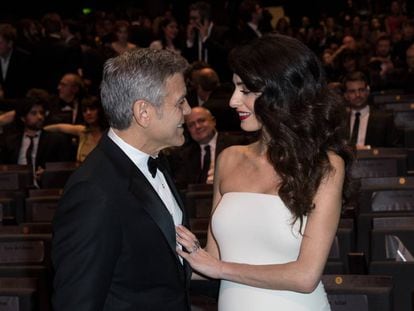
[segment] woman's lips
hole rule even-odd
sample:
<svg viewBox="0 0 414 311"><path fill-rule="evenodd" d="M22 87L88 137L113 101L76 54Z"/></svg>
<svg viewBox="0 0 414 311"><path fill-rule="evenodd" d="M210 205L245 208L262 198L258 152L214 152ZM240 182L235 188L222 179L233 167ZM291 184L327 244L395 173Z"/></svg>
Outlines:
<svg viewBox="0 0 414 311"><path fill-rule="evenodd" d="M238 112L239 118L241 121L242 121L248 118L251 114L252 113L246 112Z"/></svg>

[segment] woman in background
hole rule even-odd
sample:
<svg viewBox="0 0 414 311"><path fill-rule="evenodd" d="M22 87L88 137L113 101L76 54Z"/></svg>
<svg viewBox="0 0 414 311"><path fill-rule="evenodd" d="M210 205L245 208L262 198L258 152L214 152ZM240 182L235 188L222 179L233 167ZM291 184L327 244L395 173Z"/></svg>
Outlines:
<svg viewBox="0 0 414 311"><path fill-rule="evenodd" d="M149 47L153 49L167 49L172 51L178 54L181 54L181 50L177 41L177 38L179 31L178 25L176 21L173 17L164 17L159 24L158 37L160 38L157 40L152 42Z"/></svg>
<svg viewBox="0 0 414 311"><path fill-rule="evenodd" d="M63 123L47 125L44 129L51 132L61 132L79 137L76 160L79 162L83 162L88 154L96 147L103 133L108 128L107 122L102 107L98 98L96 97L88 97L82 100L81 105L82 113L85 124L67 124Z"/></svg>

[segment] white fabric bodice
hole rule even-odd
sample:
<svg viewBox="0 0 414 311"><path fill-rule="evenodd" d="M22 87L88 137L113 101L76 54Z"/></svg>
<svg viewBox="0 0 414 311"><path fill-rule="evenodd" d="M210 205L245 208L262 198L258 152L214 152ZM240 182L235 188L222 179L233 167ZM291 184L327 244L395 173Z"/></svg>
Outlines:
<svg viewBox="0 0 414 311"><path fill-rule="evenodd" d="M279 196L266 194L242 192L232 192L224 194L212 217L212 231L220 249L220 256L223 261L256 265L273 264L280 264L296 260L299 253L302 236L299 232L300 223L298 219L293 225L294 217ZM223 280L220 287L219 304L219 311L229 311L233 310L242 311L282 310L309 311L321 310L325 311L330 309L322 283L319 284L315 291L309 294L303 294L291 291L286 291L262 289ZM302 233L306 226L306 217L303 218Z"/></svg>

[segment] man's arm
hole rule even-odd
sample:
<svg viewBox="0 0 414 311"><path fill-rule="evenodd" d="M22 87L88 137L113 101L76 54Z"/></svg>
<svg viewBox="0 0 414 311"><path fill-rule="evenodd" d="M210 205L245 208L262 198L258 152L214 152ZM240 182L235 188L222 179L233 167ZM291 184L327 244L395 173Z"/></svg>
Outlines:
<svg viewBox="0 0 414 311"><path fill-rule="evenodd" d="M81 311L102 310L107 297L116 263L121 249L121 229L114 211L111 207L106 194L95 186L86 182L80 182L66 190L58 207L53 223L52 259L55 271L53 306L55 310L64 311L74 310Z"/></svg>

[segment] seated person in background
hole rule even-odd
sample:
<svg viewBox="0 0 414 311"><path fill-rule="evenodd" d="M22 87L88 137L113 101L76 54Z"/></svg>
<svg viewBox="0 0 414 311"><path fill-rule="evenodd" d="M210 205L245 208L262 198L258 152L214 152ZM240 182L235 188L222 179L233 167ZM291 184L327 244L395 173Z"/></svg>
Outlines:
<svg viewBox="0 0 414 311"><path fill-rule="evenodd" d="M398 86L395 88L402 90L406 94L414 94L414 41L406 51L406 67L401 68L397 68L393 73L391 81Z"/></svg>
<svg viewBox="0 0 414 311"><path fill-rule="evenodd" d="M228 106L232 93L233 87L226 84L221 84L219 77L215 70L210 67L198 69L193 75L196 93L196 100L191 102L189 99L189 104L191 107L202 106L209 110L216 118L217 128L220 131L240 131L240 124L238 115L235 110Z"/></svg>
<svg viewBox="0 0 414 311"><path fill-rule="evenodd" d="M16 114L15 119L19 124L18 130L13 133L7 133L7 135L2 135L0 142L0 156L2 164L16 164L33 166L37 178L42 173L46 162L55 162L74 161L70 157L70 143L69 138L62 134L45 132L43 129L45 119L46 103L39 99L32 98L23 100L16 109Z"/></svg>
<svg viewBox="0 0 414 311"><path fill-rule="evenodd" d="M50 107L49 106L50 114L48 115L47 122L48 124L59 123L68 123L77 124L82 122L81 114L79 107L80 101L84 94L85 89L83 80L79 75L71 73L66 73L61 79L57 87L58 92L58 96L53 97L51 100Z"/></svg>
<svg viewBox="0 0 414 311"><path fill-rule="evenodd" d="M76 136L79 138L77 152L76 161L83 162L86 157L97 145L104 131L107 129L108 125L102 107L98 98L96 97L86 97L81 102L81 109L84 121L84 124L73 124L61 123L48 125L44 127L44 130L48 132L59 132Z"/></svg>
<svg viewBox="0 0 414 311"><path fill-rule="evenodd" d="M393 61L391 57L392 43L390 37L384 35L379 37L376 41L374 55L369 59L368 68L368 72L372 91L379 91L387 89L391 89L396 88L395 84L391 81L390 77L395 67Z"/></svg>
<svg viewBox="0 0 414 311"><path fill-rule="evenodd" d="M206 67L195 71L193 75L193 82L195 87L196 95L197 95L194 101L188 103L192 107L199 106L203 106L205 102L209 99L211 95L220 85L220 80L216 72L210 67Z"/></svg>
<svg viewBox="0 0 414 311"><path fill-rule="evenodd" d="M27 90L32 80L31 78L33 73L30 65L31 61L31 55L26 51L16 46L17 36L16 29L10 24L0 24L0 58L1 64L0 69L0 88L2 95L0 98L4 98L8 99L13 98L22 98Z"/></svg>
<svg viewBox="0 0 414 311"><path fill-rule="evenodd" d="M343 82L344 96L349 108L348 122L349 138L349 144L356 146L357 149L366 149L372 147L399 147L400 143L400 137L399 132L395 127L393 115L391 111L378 110L370 105L370 89L366 76L361 72L354 72L345 76Z"/></svg>
<svg viewBox="0 0 414 311"><path fill-rule="evenodd" d="M182 47L180 45L177 41L177 36L179 31L178 24L174 17L164 17L161 21L158 26L157 33L158 39L152 42L149 47L153 49L167 49L172 51L180 55Z"/></svg>
<svg viewBox="0 0 414 311"><path fill-rule="evenodd" d="M175 182L180 189L184 189L190 184L194 184L213 183L214 175L215 160L220 152L224 149L232 145L248 144L247 139L241 136L239 137L218 132L216 128L216 121L210 111L202 107L193 107L190 114L185 117L185 122L192 139L190 142L181 147L171 149L166 153Z"/></svg>

